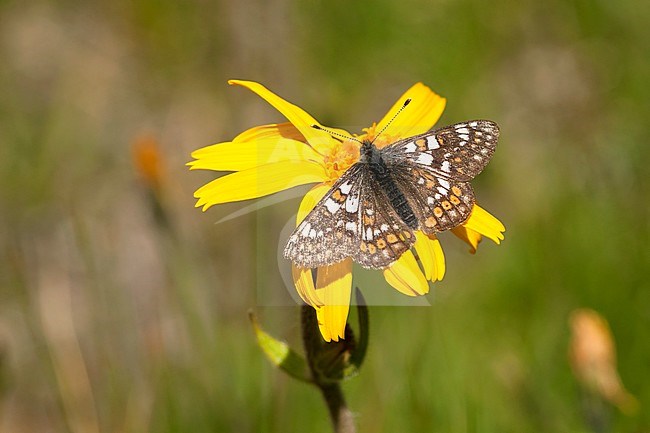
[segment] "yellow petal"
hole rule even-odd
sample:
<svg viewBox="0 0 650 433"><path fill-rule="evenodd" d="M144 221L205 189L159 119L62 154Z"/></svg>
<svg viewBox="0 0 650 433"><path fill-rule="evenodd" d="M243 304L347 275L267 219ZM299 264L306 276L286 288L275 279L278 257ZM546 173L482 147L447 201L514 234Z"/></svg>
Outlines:
<svg viewBox="0 0 650 433"><path fill-rule="evenodd" d="M302 200L299 207L296 220L296 226L300 224L300 223L315 206L328 191L332 187L329 185L324 183L315 186L309 191L305 195Z"/></svg>
<svg viewBox="0 0 650 433"><path fill-rule="evenodd" d="M337 341L341 338L344 338L345 331L345 327L349 310L352 282L352 259L347 259L339 263L327 267L319 268L317 274L316 291L319 299L323 300L323 305L316 310L319 327L321 333L325 341Z"/></svg>
<svg viewBox="0 0 650 433"><path fill-rule="evenodd" d="M239 134L233 141L238 142L254 141L259 139L276 138L282 138L291 139L305 143L307 142L304 137L296 127L288 121L284 123L263 125L251 128Z"/></svg>
<svg viewBox="0 0 650 433"><path fill-rule="evenodd" d="M292 264L292 275L296 289L299 295L305 303L315 308L322 306L323 302L319 298L315 288L311 269L305 268L299 268Z"/></svg>
<svg viewBox="0 0 650 433"><path fill-rule="evenodd" d="M414 256L411 251L406 251L399 259L388 268L383 271L384 277L389 284L402 293L411 296L423 295L429 292L429 287L426 278L420 269Z"/></svg>
<svg viewBox="0 0 650 433"><path fill-rule="evenodd" d="M387 135L402 138L408 137L423 133L431 129L438 120L444 110L446 103L446 99L436 94L428 87L421 83L416 83L402 95L375 128L376 131L381 131L395 115L407 99L411 99L410 103L389 126L384 133Z"/></svg>
<svg viewBox="0 0 650 433"><path fill-rule="evenodd" d="M482 241L482 236L477 232L473 230L467 228L461 225L451 229L452 233L471 246L470 253L473 254L477 251L478 245Z"/></svg>
<svg viewBox="0 0 650 433"><path fill-rule="evenodd" d="M212 181L200 188L193 194L198 200L195 207L203 206L204 211L213 205L228 202L250 199L274 193L299 185L317 182L321 182L327 177L323 167L317 163L306 161L282 161L230 174Z"/></svg>
<svg viewBox="0 0 650 433"><path fill-rule="evenodd" d="M264 139L274 137L291 139L305 143L307 143L306 139L294 125L288 122L284 123L263 125L262 126L254 127L239 134L233 141L236 142L253 141L257 139ZM353 135L343 129L326 126L325 128L329 131L344 137L350 137L351 140L354 140Z"/></svg>
<svg viewBox="0 0 650 433"><path fill-rule="evenodd" d="M310 147L304 143L290 139L272 137L246 142L227 142L216 144L193 151L192 156L196 160L187 164L193 169L203 169L221 171L238 171L245 170L259 166L280 161L295 160L320 162L324 159Z"/></svg>
<svg viewBox="0 0 650 433"><path fill-rule="evenodd" d="M443 251L439 240L433 235L430 237L420 231L415 231L416 239L415 248L418 254L421 263L424 269L425 279L432 281L440 281L444 277L445 271L445 260Z"/></svg>
<svg viewBox="0 0 650 433"><path fill-rule="evenodd" d="M334 140L326 132L313 128L312 125L320 125L313 117L299 107L283 99L272 92L262 85L256 82L240 80L229 80L228 84L242 86L252 91L265 100L284 115L300 132L314 149L323 155Z"/></svg>
<svg viewBox="0 0 650 433"><path fill-rule="evenodd" d="M492 240L498 245L504 238L505 227L498 219L479 206L475 205L469 218L463 225L467 229L472 230Z"/></svg>

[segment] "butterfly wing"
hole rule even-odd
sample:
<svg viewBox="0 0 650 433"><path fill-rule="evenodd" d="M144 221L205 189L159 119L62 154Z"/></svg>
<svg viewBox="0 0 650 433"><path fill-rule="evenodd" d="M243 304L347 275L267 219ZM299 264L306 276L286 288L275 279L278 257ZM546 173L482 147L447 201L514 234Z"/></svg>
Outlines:
<svg viewBox="0 0 650 433"><path fill-rule="evenodd" d="M427 234L432 234L451 229L463 223L468 219L475 202L474 194L471 186L468 182L464 182L451 179L446 179L424 168L415 165L408 161L392 168L392 175L399 188L404 194L416 217L419 225L418 229Z"/></svg>
<svg viewBox="0 0 650 433"><path fill-rule="evenodd" d="M382 269L390 265L409 249L415 240L412 232L390 207L384 193L370 173L366 164L355 164L339 179L297 227L289 238L284 251L284 257L290 260L299 267L313 268L331 265L350 257L362 266L371 269Z"/></svg>
<svg viewBox="0 0 650 433"><path fill-rule="evenodd" d="M394 161L398 163L406 159L419 166L423 166L428 171L440 177L465 182L471 180L483 170L491 158L495 151L499 135L499 128L496 123L488 120L474 120L455 124L402 140L396 142L381 150L387 163Z"/></svg>
<svg viewBox="0 0 650 433"><path fill-rule="evenodd" d="M284 250L284 257L290 260L299 267L306 268L313 268L330 265L341 261L354 254L358 244L358 211L363 175L362 166L355 164L343 174L296 228L290 236Z"/></svg>

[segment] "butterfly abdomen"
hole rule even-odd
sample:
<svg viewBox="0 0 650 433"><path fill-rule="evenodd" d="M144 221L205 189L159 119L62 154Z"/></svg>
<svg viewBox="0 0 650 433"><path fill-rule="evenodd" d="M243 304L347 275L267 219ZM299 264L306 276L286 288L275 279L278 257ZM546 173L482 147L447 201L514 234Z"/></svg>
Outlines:
<svg viewBox="0 0 650 433"><path fill-rule="evenodd" d="M380 185L387 196L391 205L399 216L410 228L414 230L418 228L418 222L413 210L407 201L405 196L399 188L389 173L388 175L377 179Z"/></svg>

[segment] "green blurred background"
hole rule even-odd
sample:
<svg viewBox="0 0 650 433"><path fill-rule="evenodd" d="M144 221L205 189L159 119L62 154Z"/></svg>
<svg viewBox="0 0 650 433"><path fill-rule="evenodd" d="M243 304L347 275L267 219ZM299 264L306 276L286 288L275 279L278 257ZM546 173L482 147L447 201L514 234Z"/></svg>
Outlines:
<svg viewBox="0 0 650 433"><path fill-rule="evenodd" d="M269 365L256 345L245 313L254 307L267 331L300 346L297 306L265 306L258 300L285 291L276 260L280 232L297 208L297 198L215 225L215 221L251 203L217 206L204 214L194 208L193 191L216 174L185 169L191 150L231 138L249 126L285 120L251 92L225 85L229 77L259 81L329 125L358 129L378 120L402 92L419 80L449 99L441 124L476 118L492 118L502 126L500 146L490 165L474 184L481 204L505 222L507 239L500 247L485 241L474 256L453 236L442 236L448 273L428 297L431 307L373 307L371 311L371 346L361 375L344 385L361 432L591 432L597 427L585 415L585 398L568 364L569 313L580 306L596 309L608 320L617 343L619 371L625 385L640 401L640 410L627 416L606 404L599 409L604 431L650 432L650 173L650 2L461 0L343 1L240 0L200 1L0 1L0 428L2 432L328 432L331 427L318 391L292 380ZM162 166L157 202L133 163L134 146L148 140L158 143ZM393 291L372 274L355 281L366 291Z"/></svg>

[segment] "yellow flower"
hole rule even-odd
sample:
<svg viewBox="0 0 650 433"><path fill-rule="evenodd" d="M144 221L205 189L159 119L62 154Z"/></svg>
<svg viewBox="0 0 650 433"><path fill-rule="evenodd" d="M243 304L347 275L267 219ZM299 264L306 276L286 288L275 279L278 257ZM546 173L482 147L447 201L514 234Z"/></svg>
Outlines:
<svg viewBox="0 0 650 433"><path fill-rule="evenodd" d="M316 129L312 125L322 126L318 121L300 108L279 97L258 83L231 79L228 84L246 87L267 101L288 119L288 123L263 125L243 132L231 141L208 146L191 153L195 160L187 164L192 168L234 172L210 182L195 192L196 206L207 210L211 205L260 197L299 185L317 183L304 197L298 210L297 224L306 216L340 176L359 159L359 143L353 140L339 141L323 130ZM326 341L337 341L343 337L349 309L352 281L352 259L347 260L317 270L315 285L311 269L292 268L296 288L301 298L316 309L321 333ZM400 139L426 132L436 123L444 109L446 100L418 82L402 95L380 122L365 129L363 134L355 135L356 139L374 138L375 133L388 126L374 144L380 148ZM445 272L445 263L442 248L437 238L417 231L414 248L419 258L419 263L412 251L408 251L383 272L386 281L397 290L409 296L423 295L429 292L428 281L442 280ZM501 222L476 204L467 221L452 232L468 243L474 253L483 235L499 245L505 229ZM389 124L395 114L410 97L410 107ZM345 136L352 136L344 130L326 128Z"/></svg>

